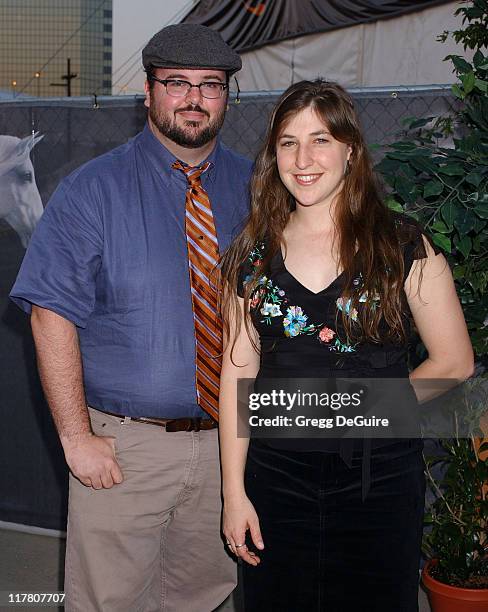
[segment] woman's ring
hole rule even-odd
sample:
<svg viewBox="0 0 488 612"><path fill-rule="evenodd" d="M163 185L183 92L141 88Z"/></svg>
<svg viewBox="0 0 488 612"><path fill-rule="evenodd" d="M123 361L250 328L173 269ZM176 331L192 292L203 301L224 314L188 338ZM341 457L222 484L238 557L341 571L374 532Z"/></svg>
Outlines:
<svg viewBox="0 0 488 612"><path fill-rule="evenodd" d="M245 543L237 545L234 546L237 548L239 548L245 546Z"/></svg>

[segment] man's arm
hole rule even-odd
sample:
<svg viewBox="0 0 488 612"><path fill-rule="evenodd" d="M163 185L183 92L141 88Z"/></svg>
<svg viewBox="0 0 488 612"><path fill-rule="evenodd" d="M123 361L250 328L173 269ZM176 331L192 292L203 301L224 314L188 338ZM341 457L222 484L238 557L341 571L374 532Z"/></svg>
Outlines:
<svg viewBox="0 0 488 612"><path fill-rule="evenodd" d="M108 488L123 481L122 473L115 457L114 438L95 436L91 429L83 385L82 364L77 331L73 323L51 311L37 306L32 306L31 324L37 353L38 367L41 381L63 448L68 465L73 475L85 485L97 489Z"/></svg>

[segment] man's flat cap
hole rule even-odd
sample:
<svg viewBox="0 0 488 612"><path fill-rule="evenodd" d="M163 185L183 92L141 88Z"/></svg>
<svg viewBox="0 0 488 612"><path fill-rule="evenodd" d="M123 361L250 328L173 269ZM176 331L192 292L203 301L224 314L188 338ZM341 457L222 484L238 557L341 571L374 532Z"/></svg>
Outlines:
<svg viewBox="0 0 488 612"><path fill-rule="evenodd" d="M200 24L182 23L165 27L153 36L141 53L144 69L149 70L153 67L199 69L207 68L225 71L231 75L241 69L242 65L241 59L237 53L226 43L218 32Z"/></svg>

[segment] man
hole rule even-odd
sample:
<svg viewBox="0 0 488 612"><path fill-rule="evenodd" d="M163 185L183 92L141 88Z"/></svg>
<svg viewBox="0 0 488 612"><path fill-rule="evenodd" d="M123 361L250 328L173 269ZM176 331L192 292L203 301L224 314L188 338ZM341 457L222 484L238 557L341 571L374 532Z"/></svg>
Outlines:
<svg viewBox="0 0 488 612"><path fill-rule="evenodd" d="M247 211L250 162L226 149L217 139L227 107L229 77L241 67L240 58L216 32L195 24L169 25L154 36L142 52L147 75L145 104L149 109L147 126L132 141L86 164L61 182L37 228L10 296L26 311L30 311L41 379L71 472L66 567L67 611L207 612L218 606L235 586L236 570L220 536L220 484L216 422L221 331L215 317L216 300L215 263L235 233Z"/></svg>

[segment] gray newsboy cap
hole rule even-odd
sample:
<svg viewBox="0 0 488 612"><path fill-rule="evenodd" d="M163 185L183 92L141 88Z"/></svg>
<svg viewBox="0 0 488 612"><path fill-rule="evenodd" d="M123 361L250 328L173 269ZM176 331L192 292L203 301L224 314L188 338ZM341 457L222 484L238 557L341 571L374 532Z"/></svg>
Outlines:
<svg viewBox="0 0 488 612"><path fill-rule="evenodd" d="M200 24L182 23L168 26L154 35L142 51L142 59L144 68L148 71L151 67L174 68L184 68L197 69L208 68L226 71L229 75L236 72L242 68L242 61L238 54L226 43L218 32Z"/></svg>

